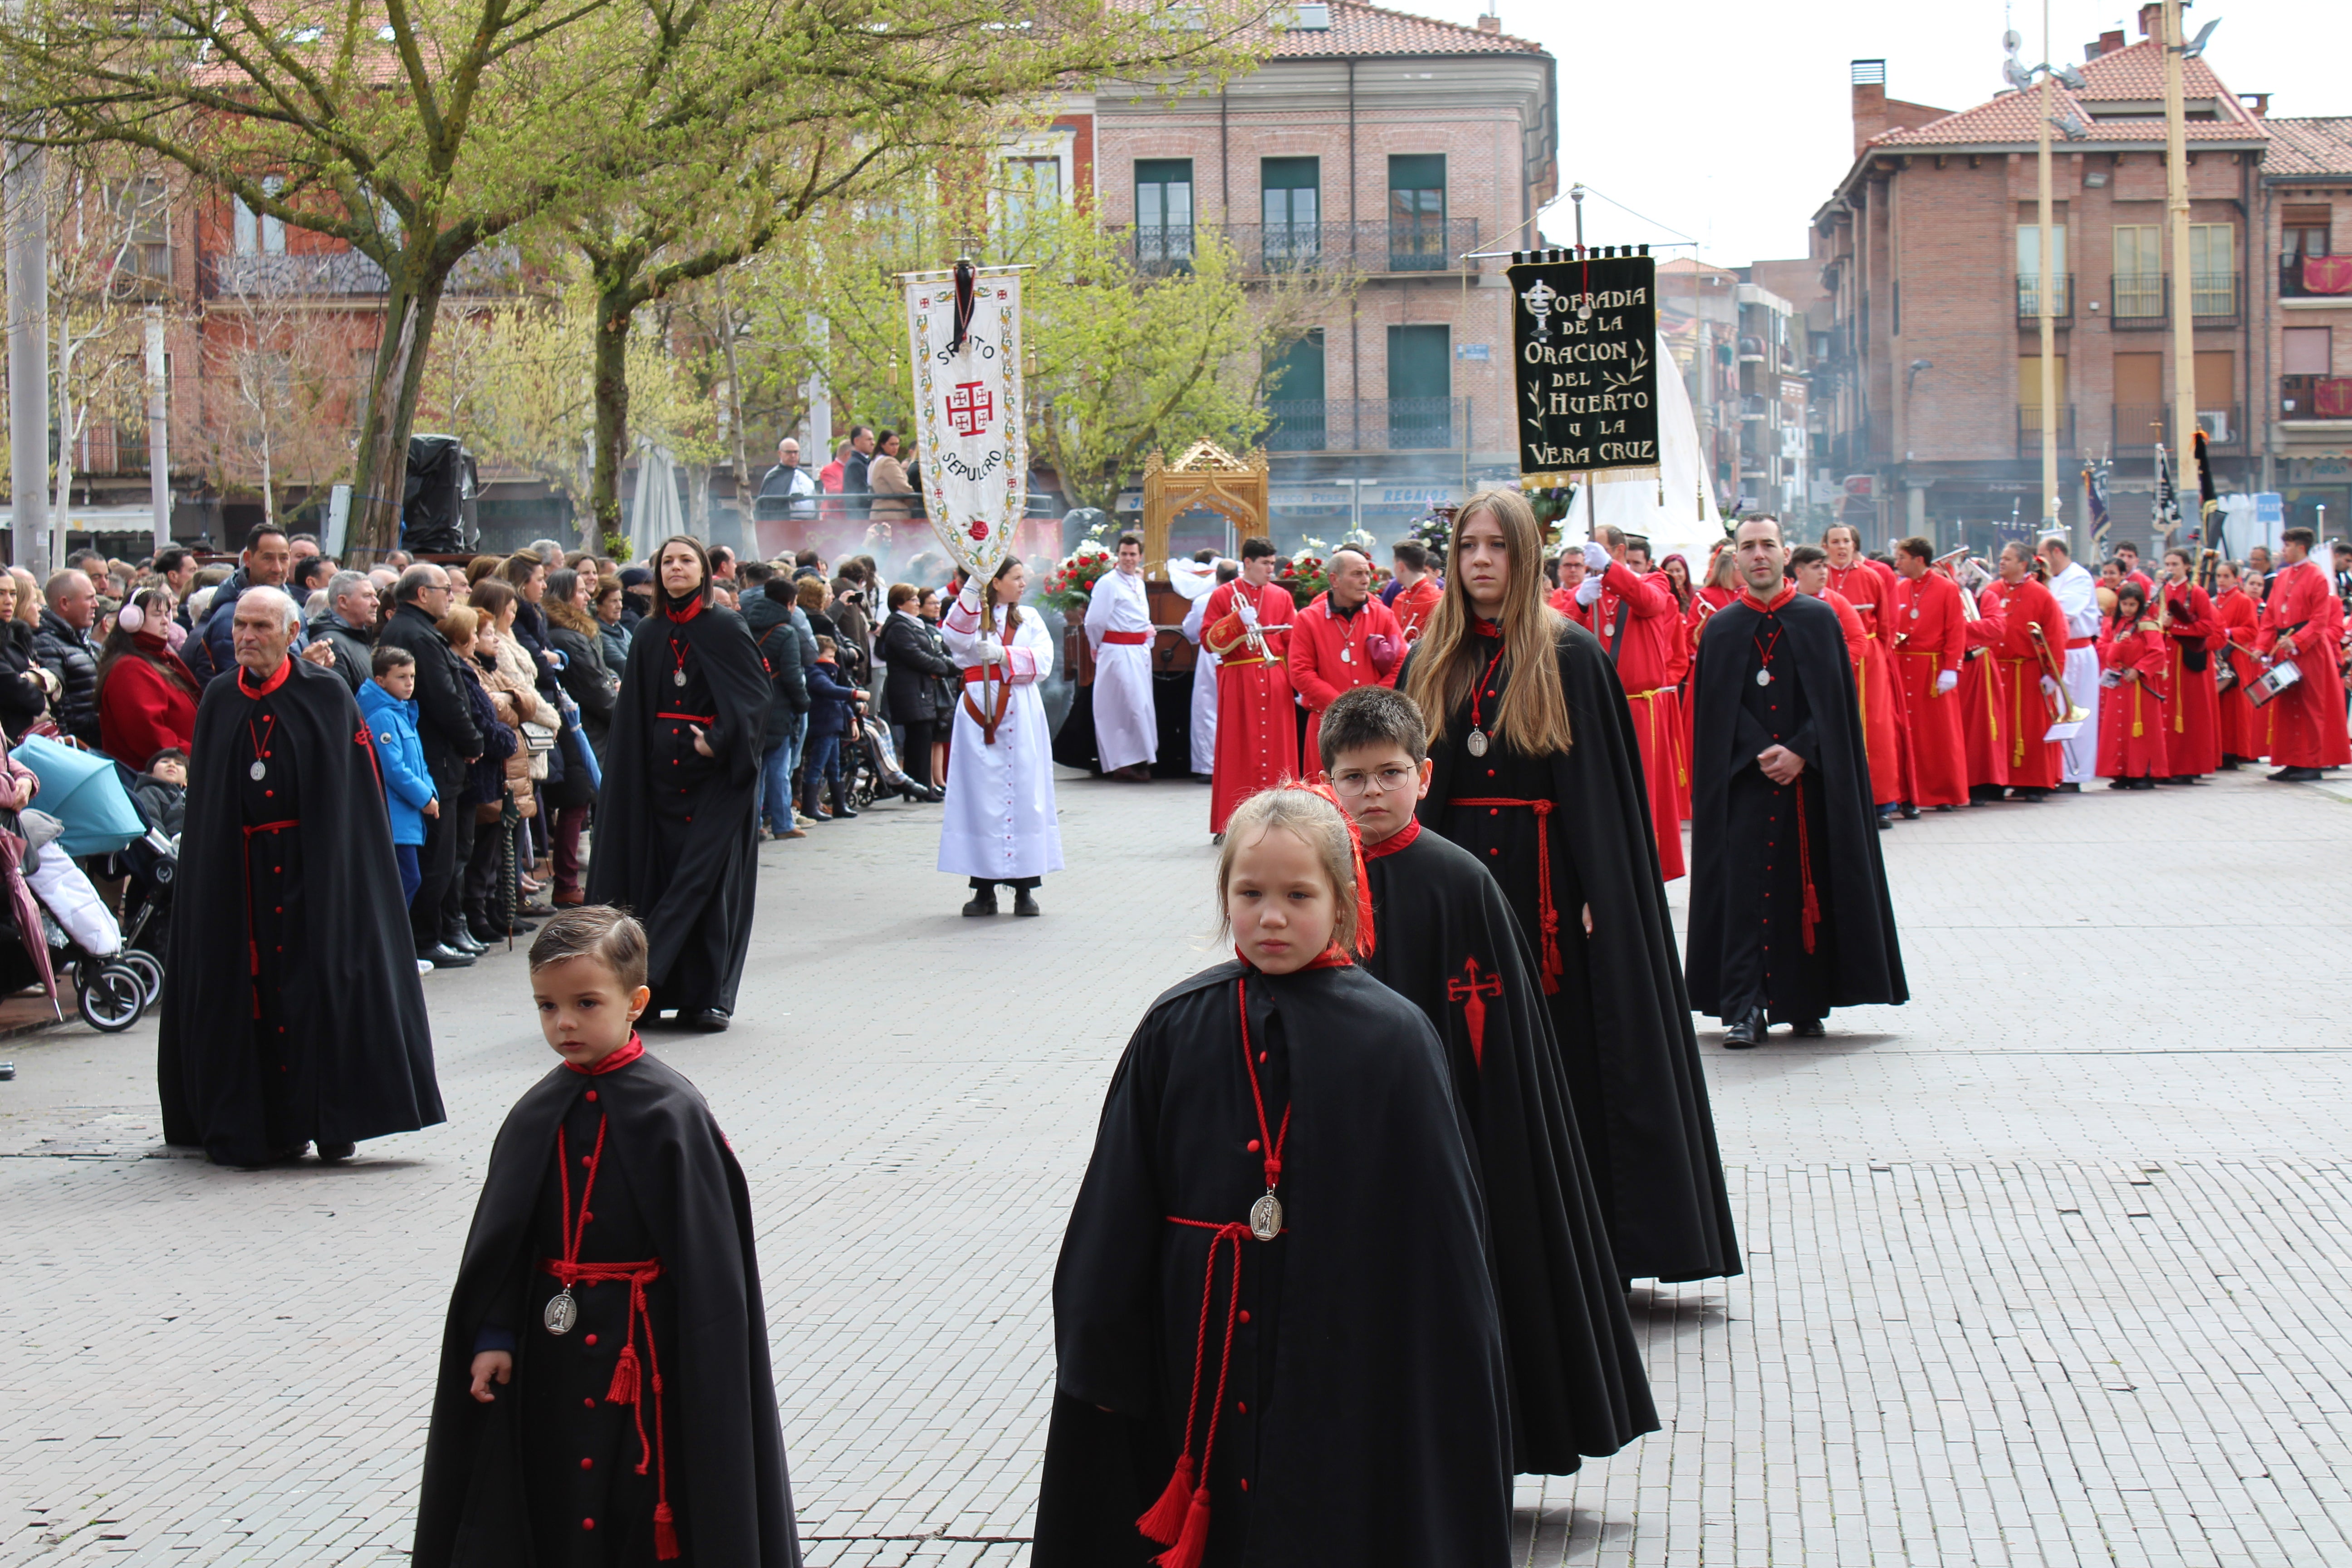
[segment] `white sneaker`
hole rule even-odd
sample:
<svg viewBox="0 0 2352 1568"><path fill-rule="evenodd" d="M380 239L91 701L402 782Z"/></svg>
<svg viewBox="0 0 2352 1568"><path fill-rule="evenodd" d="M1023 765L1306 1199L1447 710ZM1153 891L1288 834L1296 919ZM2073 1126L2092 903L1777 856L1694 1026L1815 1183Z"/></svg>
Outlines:
<svg viewBox="0 0 2352 1568"><path fill-rule="evenodd" d="M433 972L435 966L432 962L419 958L415 960L417 972L419 975Z"/></svg>

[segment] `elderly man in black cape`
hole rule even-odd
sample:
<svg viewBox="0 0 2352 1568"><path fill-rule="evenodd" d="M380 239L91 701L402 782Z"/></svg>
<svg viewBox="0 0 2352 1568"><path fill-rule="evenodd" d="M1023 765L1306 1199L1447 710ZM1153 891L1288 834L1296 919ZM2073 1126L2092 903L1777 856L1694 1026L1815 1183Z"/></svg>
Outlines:
<svg viewBox="0 0 2352 1568"><path fill-rule="evenodd" d="M1758 516L1740 522L1733 542L1744 584L1742 594L1707 621L1694 664L1693 853L1686 972L1693 1005L1726 1021L1727 1047L1753 1047L1771 1023L1789 1023L1799 1037L1820 1037L1832 1006L1903 1003L1907 994L1876 829L1864 734L1845 640L1835 612L1784 578L1785 550L1777 519Z"/></svg>
<svg viewBox="0 0 2352 1568"><path fill-rule="evenodd" d="M299 614L291 598L273 590L244 594L231 619L234 674L206 687L197 712L178 873L184 886L203 891L175 901L159 1052L159 1084L166 1142L204 1147L215 1163L252 1167L297 1156L313 1141L322 1160L348 1159L360 1141L442 1122L430 1033L369 731L340 676L289 655Z"/></svg>
<svg viewBox="0 0 2352 1568"><path fill-rule="evenodd" d="M1739 1274L1741 1263L1658 858L1636 738L1618 675L1598 638L1546 605L1541 530L1523 495L1507 489L1475 495L1457 517L1443 594L1399 680L1430 727L1432 776L1418 818L1488 867L1533 949L1579 1135L1621 1277L1674 1282Z"/></svg>
<svg viewBox="0 0 2352 1568"><path fill-rule="evenodd" d="M1606 1457L1659 1426L1601 1212L1580 1149L1532 952L1495 880L1472 855L1421 825L1412 813L1429 775L1424 727L1410 698L1375 684L1342 693L1324 713L1318 733L1321 766L1361 836L1376 926L1359 960L1365 970L1421 1008L1444 1042L1456 1095L1473 1131L1492 1238L1489 1259L1509 1355L1514 1466L1517 1473L1572 1474L1585 1457Z"/></svg>
<svg viewBox="0 0 2352 1568"><path fill-rule="evenodd" d="M651 1016L674 1010L680 1024L713 1032L729 1026L751 935L756 888L756 801L769 697L767 668L740 616L709 603L709 563L699 542L679 535L665 542L656 555L657 606L635 629L611 724L586 896L589 902L626 908L646 926L650 941Z"/></svg>

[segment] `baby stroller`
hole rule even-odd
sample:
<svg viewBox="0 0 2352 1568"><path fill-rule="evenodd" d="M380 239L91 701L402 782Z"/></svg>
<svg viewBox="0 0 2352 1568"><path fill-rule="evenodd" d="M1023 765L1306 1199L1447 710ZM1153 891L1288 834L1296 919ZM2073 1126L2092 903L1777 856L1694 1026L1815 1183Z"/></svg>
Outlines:
<svg viewBox="0 0 2352 1568"><path fill-rule="evenodd" d="M84 1020L104 1032L120 1032L133 1026L162 989L163 965L151 952L126 944L121 928L77 862L78 858L119 855L144 843L154 856L166 857L173 847L151 827L125 788L118 765L109 759L37 737L27 737L15 748L14 756L42 781L37 805L19 815L26 848L19 863L7 865L7 907L16 943L0 943L0 983L13 989L40 982L56 1003L56 977L67 977ZM140 926L142 932L154 929L152 917Z"/></svg>

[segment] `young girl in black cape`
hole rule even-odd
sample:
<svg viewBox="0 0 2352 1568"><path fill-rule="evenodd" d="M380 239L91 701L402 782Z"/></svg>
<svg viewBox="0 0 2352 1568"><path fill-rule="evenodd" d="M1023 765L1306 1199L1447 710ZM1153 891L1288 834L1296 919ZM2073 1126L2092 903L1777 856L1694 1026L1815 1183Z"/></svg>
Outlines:
<svg viewBox="0 0 2352 1568"><path fill-rule="evenodd" d="M510 1110L493 1148L444 1331L412 1561L420 1568L681 1563L795 1568L800 1563L744 1177L702 1096L677 1071L646 1054L632 1026L647 1006L646 933L632 918L605 906L562 910L541 929L529 956L544 1037L562 1060Z"/></svg>
<svg viewBox="0 0 2352 1568"><path fill-rule="evenodd" d="M1058 1377L1036 1525L1034 1568L1343 1563L1353 1568L1492 1567L1508 1559L1511 1483L1505 1369L1478 1186L1442 1047L1421 1013L1355 966L1349 949L1369 923L1348 820L1323 796L1294 787L1255 795L1229 821L1216 886L1236 956L1171 989L1151 1005L1116 1070L1055 1279Z"/></svg>

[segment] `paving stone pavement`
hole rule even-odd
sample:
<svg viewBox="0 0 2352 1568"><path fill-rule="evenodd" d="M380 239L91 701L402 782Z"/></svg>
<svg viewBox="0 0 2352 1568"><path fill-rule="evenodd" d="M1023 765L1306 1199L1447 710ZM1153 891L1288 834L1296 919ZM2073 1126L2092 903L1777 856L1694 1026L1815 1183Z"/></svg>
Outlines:
<svg viewBox="0 0 2352 1568"><path fill-rule="evenodd" d="M2240 774L2195 790L2086 796L1929 816L1884 836L1916 1001L1839 1015L1830 1039L1730 1056L1702 1037L1748 1270L1740 1279L1634 1291L1664 1429L1576 1477L1521 1480L1518 1556L1523 1564L2351 1564L2352 1163L2343 960L2352 922L2352 791L2270 785ZM750 1173L801 1524L813 1565L1024 1563L1051 1371L1049 1272L1109 1067L1150 995L1210 960L1205 790L1070 780L1061 785L1068 873L1047 881L1043 921L962 921L961 886L930 871L937 812L893 805L764 851L760 921L736 1030L653 1041L706 1090ZM0 1563L393 1564L406 1559L434 1343L488 1142L508 1105L546 1067L518 954L428 978L448 1125L368 1145L350 1166L237 1174L158 1148L151 1024L110 1038L77 1027L0 1045L19 1076L0 1089Z"/></svg>

